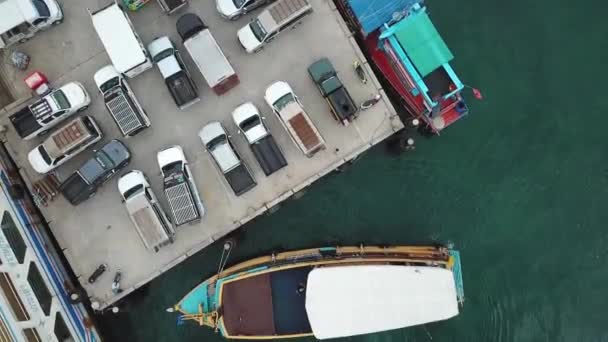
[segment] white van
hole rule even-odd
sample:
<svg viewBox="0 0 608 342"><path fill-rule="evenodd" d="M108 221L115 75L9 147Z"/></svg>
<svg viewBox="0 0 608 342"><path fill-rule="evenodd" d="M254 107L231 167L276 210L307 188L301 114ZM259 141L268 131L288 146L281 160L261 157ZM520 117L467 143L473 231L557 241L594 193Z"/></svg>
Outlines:
<svg viewBox="0 0 608 342"><path fill-rule="evenodd" d="M266 8L260 15L255 18L247 25L239 30L237 34L239 41L248 53L253 53L259 51L263 46L271 41L281 32L289 28L293 28L300 23L302 18L313 12L312 6L308 0L279 0Z"/></svg>
<svg viewBox="0 0 608 342"><path fill-rule="evenodd" d="M30 39L37 32L59 24L63 21L63 13L59 4L54 0L2 0L0 3L0 48L5 48L16 43L22 43Z"/></svg>
<svg viewBox="0 0 608 342"><path fill-rule="evenodd" d="M138 233L146 248L157 252L161 247L173 242L175 233L174 228L165 212L164 212L151 188L149 183L143 172L136 170L132 170L121 177L118 182L118 188L125 204L129 215Z"/></svg>
<svg viewBox="0 0 608 342"><path fill-rule="evenodd" d="M152 68L153 65L148 53L134 29L127 15L116 3L112 3L96 11L90 13L93 25L109 56L116 70L130 78L134 77L148 69Z"/></svg>

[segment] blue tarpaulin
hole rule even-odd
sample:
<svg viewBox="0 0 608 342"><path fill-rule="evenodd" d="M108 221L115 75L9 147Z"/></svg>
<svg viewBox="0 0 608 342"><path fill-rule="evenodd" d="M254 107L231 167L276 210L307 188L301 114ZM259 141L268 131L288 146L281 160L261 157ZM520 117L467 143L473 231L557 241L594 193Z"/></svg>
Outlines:
<svg viewBox="0 0 608 342"><path fill-rule="evenodd" d="M363 30L365 35L369 34L393 19L395 13L402 13L408 10L412 5L423 2L420 0L348 0L348 2Z"/></svg>

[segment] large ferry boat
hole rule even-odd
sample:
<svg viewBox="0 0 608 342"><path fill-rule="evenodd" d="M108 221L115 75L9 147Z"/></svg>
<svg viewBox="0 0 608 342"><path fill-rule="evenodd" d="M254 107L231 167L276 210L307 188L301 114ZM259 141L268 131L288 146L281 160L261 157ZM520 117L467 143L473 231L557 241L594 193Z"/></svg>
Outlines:
<svg viewBox="0 0 608 342"><path fill-rule="evenodd" d="M464 298L459 252L442 246L402 246L388 247L361 246L357 247L331 247L293 251L257 258L235 265L211 277L196 287L168 311L180 312L179 322L194 321L200 325L210 327L228 339L273 339L312 336L321 339L351 336L401 328L449 319L457 315Z"/></svg>

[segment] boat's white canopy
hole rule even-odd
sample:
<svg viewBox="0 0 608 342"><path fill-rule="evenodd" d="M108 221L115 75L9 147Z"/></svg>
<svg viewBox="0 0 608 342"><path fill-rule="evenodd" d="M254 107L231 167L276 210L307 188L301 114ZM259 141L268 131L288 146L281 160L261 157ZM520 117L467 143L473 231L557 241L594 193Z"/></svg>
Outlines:
<svg viewBox="0 0 608 342"><path fill-rule="evenodd" d="M400 328L448 319L458 314L457 296L454 278L450 270L437 267L402 266L392 265L358 265L317 268L310 272L307 283L306 296L306 309L312 330L316 338L323 339L342 337L376 332Z"/></svg>

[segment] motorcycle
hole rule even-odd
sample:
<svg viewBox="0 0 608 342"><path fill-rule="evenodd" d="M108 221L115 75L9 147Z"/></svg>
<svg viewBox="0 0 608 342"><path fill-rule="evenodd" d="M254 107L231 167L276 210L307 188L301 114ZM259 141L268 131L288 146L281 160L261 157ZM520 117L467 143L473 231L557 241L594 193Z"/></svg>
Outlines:
<svg viewBox="0 0 608 342"><path fill-rule="evenodd" d="M105 264L100 264L97 268L90 276L88 279L89 284L93 284L107 269L107 264L103 263Z"/></svg>
<svg viewBox="0 0 608 342"><path fill-rule="evenodd" d="M122 276L122 274L120 270L118 271L117 271L114 277L112 284L112 291L114 294L118 294L122 292L123 291L120 287L120 283Z"/></svg>
<svg viewBox="0 0 608 342"><path fill-rule="evenodd" d="M375 94L374 96L366 100L361 103L360 108L362 110L366 110L370 108L381 100L382 96L379 94Z"/></svg>
<svg viewBox="0 0 608 342"><path fill-rule="evenodd" d="M357 59L353 64L353 67L357 76L362 83L365 84L367 83L367 77L364 69L363 68L363 67Z"/></svg>

